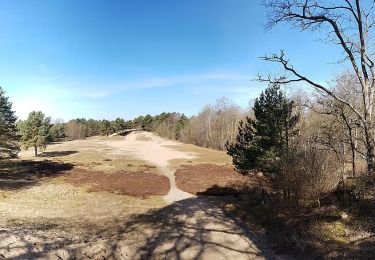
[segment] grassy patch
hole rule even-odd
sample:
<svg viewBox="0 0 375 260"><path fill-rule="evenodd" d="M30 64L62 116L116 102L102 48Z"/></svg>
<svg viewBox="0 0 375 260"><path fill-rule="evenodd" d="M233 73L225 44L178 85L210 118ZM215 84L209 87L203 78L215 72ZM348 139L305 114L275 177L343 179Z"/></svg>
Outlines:
<svg viewBox="0 0 375 260"><path fill-rule="evenodd" d="M196 157L191 159L177 159L169 161L171 169L176 169L183 165L188 165L207 164L207 163L220 165L227 166L232 166L232 162L231 157L228 156L224 151L220 151L206 148L199 147L191 144L183 144L179 145L169 145L166 147L170 147L178 151L191 153Z"/></svg>

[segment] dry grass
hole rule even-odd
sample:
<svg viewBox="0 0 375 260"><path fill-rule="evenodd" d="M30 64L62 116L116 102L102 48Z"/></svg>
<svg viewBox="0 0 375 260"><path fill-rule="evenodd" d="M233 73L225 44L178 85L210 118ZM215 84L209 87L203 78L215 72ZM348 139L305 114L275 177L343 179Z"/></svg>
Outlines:
<svg viewBox="0 0 375 260"><path fill-rule="evenodd" d="M172 146L168 146L178 151L191 153L195 155L196 157L192 159L177 159L169 161L170 165L170 168L175 170L179 168L180 166L184 165L188 165L207 164L207 163L226 166L232 167L232 162L231 157L227 155L224 151L220 151L206 148L200 147L190 144L185 144L181 143L181 145Z"/></svg>
<svg viewBox="0 0 375 260"><path fill-rule="evenodd" d="M113 154L113 150L108 146L107 142L120 140L124 137L114 136L112 137L96 137L80 140L53 144L48 146L45 152L40 154L40 157L33 157L33 151L21 151L20 156L24 161L16 160L7 165L1 165L0 182L2 189L0 196L0 222L18 219L39 217L50 218L89 218L94 217L106 218L119 217L123 214L129 214L164 205L163 198L152 196L166 193L168 183L165 177L158 175L159 171L156 167L144 161L134 158L129 154ZM133 194L133 192L126 192L120 188L124 181L129 181L130 176L120 172L131 173L132 189L137 189L136 184L142 186L148 199L142 199L120 194ZM81 172L82 186L68 184L66 176L73 173ZM160 191L147 190L144 186L161 180L162 185ZM135 175L139 173L148 180L145 184ZM88 193L88 188L97 191ZM88 185L95 183L102 185Z"/></svg>
<svg viewBox="0 0 375 260"><path fill-rule="evenodd" d="M141 134L137 136L136 140L139 141L149 141L153 140L149 137L142 134Z"/></svg>
<svg viewBox="0 0 375 260"><path fill-rule="evenodd" d="M2 226L18 222L26 222L39 219L43 219L47 221L50 219L71 219L74 223L75 220L98 221L108 221L109 219L122 218L129 214L141 212L151 208L164 206L164 201L159 197L151 197L147 200L129 196L119 195L107 192L96 192L88 193L84 187L78 187L62 182L62 179L55 179L51 181L45 181L36 186L34 186L22 191L3 191L1 195L0 206L0 222Z"/></svg>
<svg viewBox="0 0 375 260"><path fill-rule="evenodd" d="M143 171L152 165L142 160L136 158L130 154L118 153L114 153L116 152L112 147L108 146L108 142L120 140L124 138L120 136L115 136L111 137L93 137L83 140L70 141L51 145L48 146L46 151L40 154L40 157L33 157L32 151L21 151L21 157L23 158L33 160L40 160L47 159L55 161L74 164L75 166L97 172L116 172L124 170L129 171ZM154 172L158 172L156 168Z"/></svg>

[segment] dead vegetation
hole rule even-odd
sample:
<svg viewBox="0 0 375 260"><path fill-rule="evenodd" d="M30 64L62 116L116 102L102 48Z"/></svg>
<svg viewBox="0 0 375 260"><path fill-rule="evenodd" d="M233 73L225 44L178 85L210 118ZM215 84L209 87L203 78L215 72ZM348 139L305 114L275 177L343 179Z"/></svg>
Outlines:
<svg viewBox="0 0 375 260"><path fill-rule="evenodd" d="M226 212L236 215L239 219L251 227L251 229L259 235L265 236L272 247L278 255L285 255L292 258L302 259L371 259L373 256L373 251L375 244L375 237L368 225L368 219L364 221L357 215L348 214L348 218L342 217L346 215L346 210L331 204L326 204L320 207L315 207L285 204L273 204L255 205L247 201L224 198L215 200L222 205ZM367 223L367 227L363 225L363 223Z"/></svg>
<svg viewBox="0 0 375 260"><path fill-rule="evenodd" d="M175 172L177 186L182 190L193 194L218 195L238 194L245 191L249 181L249 178L243 176L230 167L221 166L212 164L199 164L197 165L184 165Z"/></svg>
<svg viewBox="0 0 375 260"><path fill-rule="evenodd" d="M83 186L88 187L89 192L105 191L117 194L140 197L159 196L166 195L170 188L169 181L167 177L144 171L125 172L127 171L114 173L94 172L80 169L72 171L65 175L65 182L78 186Z"/></svg>
<svg viewBox="0 0 375 260"><path fill-rule="evenodd" d="M235 195L248 194L252 194L252 199L258 201L264 200L265 195L270 189L270 182L268 178L255 174L248 176L244 176L237 172L231 167L212 164L200 164L196 165L184 165L175 172L177 186L182 190L196 195L219 196Z"/></svg>

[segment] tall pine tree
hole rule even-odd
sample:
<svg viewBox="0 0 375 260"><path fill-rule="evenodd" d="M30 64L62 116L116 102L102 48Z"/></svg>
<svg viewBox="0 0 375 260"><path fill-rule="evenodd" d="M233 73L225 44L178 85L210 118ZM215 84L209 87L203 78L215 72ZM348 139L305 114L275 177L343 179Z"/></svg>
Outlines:
<svg viewBox="0 0 375 260"><path fill-rule="evenodd" d="M0 86L0 159L8 158L12 158L16 157L19 151L19 142L18 144L19 137L17 132L16 122L17 118L14 111L12 111L12 104L9 100L9 98L5 96L5 92Z"/></svg>
<svg viewBox="0 0 375 260"><path fill-rule="evenodd" d="M233 162L237 170L243 174L247 173L251 170L266 172L272 172L277 162L282 156L288 152L289 146L289 137L295 133L294 128L299 119L299 115L293 112L294 102L287 99L280 89L279 85L270 85L256 100L253 108L255 119L247 117L245 122L241 121L239 127L239 131L236 139L236 143L232 144L226 143L227 153L233 158Z"/></svg>

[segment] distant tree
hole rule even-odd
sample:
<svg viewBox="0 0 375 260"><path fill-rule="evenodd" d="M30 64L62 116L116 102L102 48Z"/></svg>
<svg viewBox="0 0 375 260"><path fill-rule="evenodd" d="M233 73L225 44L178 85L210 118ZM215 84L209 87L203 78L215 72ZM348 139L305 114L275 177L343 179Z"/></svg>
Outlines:
<svg viewBox="0 0 375 260"><path fill-rule="evenodd" d="M142 130L146 131L150 131L152 130L153 118L150 114L148 114L143 118L142 125L141 123Z"/></svg>
<svg viewBox="0 0 375 260"><path fill-rule="evenodd" d="M142 126L144 118L143 116L139 116L139 117L133 119L132 122L132 128L142 128Z"/></svg>
<svg viewBox="0 0 375 260"><path fill-rule="evenodd" d="M192 117L187 121L185 121L184 126L180 134L180 140L184 142L191 143L200 146L212 148L221 150L225 150L225 145L228 140L231 143L235 141L238 130L239 121L245 116L242 111L232 100L225 98L219 98L215 104L206 106L201 110L197 116Z"/></svg>
<svg viewBox="0 0 375 260"><path fill-rule="evenodd" d="M49 130L49 136L51 141L56 142L63 140L65 137L65 124L63 123L54 123L56 124L52 124Z"/></svg>
<svg viewBox="0 0 375 260"><path fill-rule="evenodd" d="M270 86L256 99L253 107L255 119L247 117L246 123L240 122L239 131L234 144L227 143L227 152L233 159L233 163L238 171L245 174L250 170L256 170L266 172L272 172L277 162L282 156L288 152L289 146L289 137L295 133L294 128L299 119L299 115L293 113L294 102L287 99L280 90L279 86L276 84Z"/></svg>
<svg viewBox="0 0 375 260"><path fill-rule="evenodd" d="M183 113L178 120L175 127L175 139L178 140L179 140L181 136L181 132L185 126L185 125L188 121L188 119Z"/></svg>
<svg viewBox="0 0 375 260"><path fill-rule="evenodd" d="M126 121L125 122L124 129L131 129L133 126L133 121L132 120L128 120Z"/></svg>
<svg viewBox="0 0 375 260"><path fill-rule="evenodd" d="M75 119L68 121L65 125L65 135L69 140L73 140L82 139L86 137L86 128L82 120L80 119Z"/></svg>
<svg viewBox="0 0 375 260"><path fill-rule="evenodd" d="M19 147L18 143L19 137L17 132L16 122L17 118L14 111L12 111L12 104L9 100L9 98L5 96L5 92L0 86L0 158L12 158L16 157L19 151Z"/></svg>
<svg viewBox="0 0 375 260"><path fill-rule="evenodd" d="M27 149L33 146L36 157L38 154L38 148L42 150L46 147L49 137L50 121L51 121L50 117L46 117L41 111L36 112L34 111L29 114L29 116L25 121L21 121L19 125L21 136L22 146Z"/></svg>
<svg viewBox="0 0 375 260"><path fill-rule="evenodd" d="M156 132L159 135L173 140L176 139L176 131L178 124L179 119L180 120L181 116L180 114L175 112L171 113L166 113L164 112L160 114L155 116L152 125L152 131Z"/></svg>
<svg viewBox="0 0 375 260"><path fill-rule="evenodd" d="M114 132L118 132L125 129L126 125L125 120L121 118L117 117L119 118L117 118L113 121L112 122L112 127L114 131Z"/></svg>
<svg viewBox="0 0 375 260"><path fill-rule="evenodd" d="M107 137L112 133L112 129L111 122L108 120L105 119L101 121L101 134L107 136Z"/></svg>
<svg viewBox="0 0 375 260"><path fill-rule="evenodd" d="M86 121L86 125L85 130L86 128L86 134L85 132L86 137L95 136L100 135L101 131L100 130L100 122L98 120L90 119Z"/></svg>

